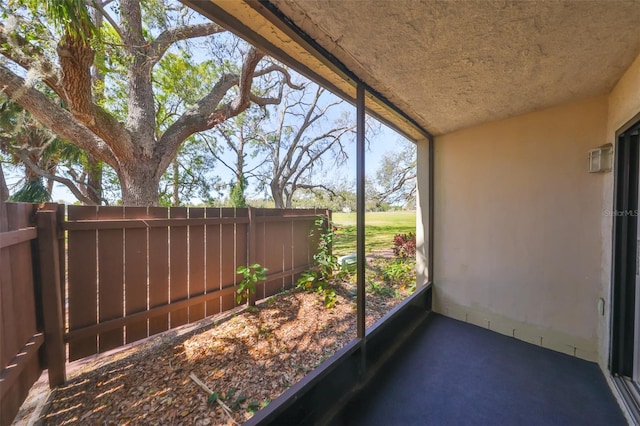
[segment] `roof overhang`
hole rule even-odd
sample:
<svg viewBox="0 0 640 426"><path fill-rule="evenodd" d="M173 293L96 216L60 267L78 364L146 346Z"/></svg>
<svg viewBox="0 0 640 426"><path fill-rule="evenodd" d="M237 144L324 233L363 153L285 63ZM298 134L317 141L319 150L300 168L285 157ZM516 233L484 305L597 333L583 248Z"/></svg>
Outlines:
<svg viewBox="0 0 640 426"><path fill-rule="evenodd" d="M609 92L640 52L640 2L636 0L595 1L583 0L546 1L429 1L407 0L384 1L304 0L214 0L185 2L347 99L355 99L355 84L363 83L368 90L367 109L413 139L424 138L428 133L439 134Z"/></svg>

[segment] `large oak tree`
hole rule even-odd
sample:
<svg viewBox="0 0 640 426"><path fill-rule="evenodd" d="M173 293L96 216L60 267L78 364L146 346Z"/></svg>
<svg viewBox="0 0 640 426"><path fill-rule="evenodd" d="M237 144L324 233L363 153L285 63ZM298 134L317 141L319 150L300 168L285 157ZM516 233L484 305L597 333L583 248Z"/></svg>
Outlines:
<svg viewBox="0 0 640 426"><path fill-rule="evenodd" d="M156 205L158 201L158 188L161 177L176 155L182 143L192 135L210 129L246 110L252 102L258 105L279 104L284 86L290 80L286 70L273 62L262 65L265 54L252 46L245 49L238 67L222 66L209 72L217 77L199 98L175 111L170 121L158 126L158 112L164 108L158 103L154 85L155 68L168 51L180 51L186 42L226 32L220 26L197 17L178 3L166 3L160 0L139 1L135 0L50 0L40 7L35 0L13 1L2 11L7 17L0 26L0 54L9 61L0 61L0 86L6 94L59 136L85 150L91 157L112 167L118 175L124 205ZM95 87L101 84L109 85L119 79L125 82L127 100L123 108L111 108L108 101L109 87ZM255 90L254 83L259 77L272 79L260 90ZM56 100L44 94L45 87L54 92ZM273 75L278 75L279 84L273 84ZM104 73L107 77L96 78L96 72ZM202 81L193 81L198 86Z"/></svg>
<svg viewBox="0 0 640 426"><path fill-rule="evenodd" d="M348 157L345 146L354 140L356 125L347 112L341 109L343 102L330 95L321 87L315 84L307 84L303 90L287 91L282 102L277 106L277 118L274 128L263 133L259 138L263 149L267 154L263 172L259 177L262 184L269 187L276 208L290 208L296 191L303 189L310 190L319 188L331 190L323 184L326 180L313 175L324 168L327 160L334 168L344 163Z"/></svg>

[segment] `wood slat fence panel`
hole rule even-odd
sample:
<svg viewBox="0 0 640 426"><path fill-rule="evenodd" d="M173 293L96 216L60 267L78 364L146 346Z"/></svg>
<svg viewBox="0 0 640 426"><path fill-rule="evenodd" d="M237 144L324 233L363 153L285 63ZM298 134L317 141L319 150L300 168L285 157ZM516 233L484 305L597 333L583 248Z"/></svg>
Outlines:
<svg viewBox="0 0 640 426"><path fill-rule="evenodd" d="M187 234L188 228L184 226L170 226L169 231L169 237L170 259L169 263L170 277L170 302L175 302L184 299L188 297L188 265ZM188 308L181 308L170 313L170 328L174 328L188 323ZM187 219L187 208L181 207L171 207L169 216L173 219Z"/></svg>
<svg viewBox="0 0 640 426"><path fill-rule="evenodd" d="M148 262L149 288L149 308L153 308L167 305L169 300L169 251L168 228L161 228L149 228L148 233L148 245L149 249ZM169 329L169 318L168 314L163 314L149 319L149 335L153 335L165 331ZM147 215L151 218L168 218L169 209L157 207L149 207Z"/></svg>
<svg viewBox="0 0 640 426"><path fill-rule="evenodd" d="M205 256L206 252L205 243L205 225L195 225L189 227L188 237L189 251L188 275L189 279L188 283L189 287L189 297L195 297L206 293L205 284ZM191 323L205 318L205 302L189 306L189 322ZM188 213L189 219L199 219L205 217L205 208L190 208Z"/></svg>
<svg viewBox="0 0 640 426"><path fill-rule="evenodd" d="M221 289L230 288L236 286L236 252L234 247L235 243L235 224L223 224L221 227ZM221 297L221 311L224 312L233 309L236 305L236 296L235 293L227 295ZM231 208L220 208L221 217L235 217L235 209Z"/></svg>
<svg viewBox="0 0 640 426"><path fill-rule="evenodd" d="M44 340L38 314L36 310L36 291L33 266L34 257L33 252L34 247L33 218L37 206L29 204L0 202L0 257L0 425L10 425L13 419L33 383L38 379L42 370L39 359L38 352ZM18 234L21 238L15 239Z"/></svg>
<svg viewBox="0 0 640 426"><path fill-rule="evenodd" d="M205 225L206 239L205 247L206 269L206 292L213 292L222 289L221 272L221 225L217 224ZM221 313L221 303L220 296L216 298L205 302L207 316L215 315ZM221 210L218 208L205 208L205 216L208 218L221 218Z"/></svg>
<svg viewBox="0 0 640 426"><path fill-rule="evenodd" d="M234 283L236 285L241 282L243 278L242 275L234 273L236 272L238 266L249 265L250 263L248 255L249 243L249 222L245 223L241 220L235 224L235 266L233 271L235 280ZM244 208L242 209L236 209L235 217L239 219L248 219L249 215L248 209ZM234 303L234 307L238 306L237 299L237 293L233 295Z"/></svg>
<svg viewBox="0 0 640 426"><path fill-rule="evenodd" d="M99 323L114 319L124 317L123 305L124 291L123 287L124 283L124 229L102 229L97 231L98 251L98 260L97 264L98 272L98 319ZM98 352L104 352L122 346L124 342L124 327L119 327L98 334ZM97 211L97 220L122 219L124 212L123 207L115 206L101 207Z"/></svg>
<svg viewBox="0 0 640 426"><path fill-rule="evenodd" d="M315 220L315 211L233 208L138 208L69 206L68 222L62 223L69 236L69 329L65 337L69 344L70 361L101 352L232 309L237 306L236 295L237 286L242 278L236 271L238 266L258 262L269 269L267 282L258 286L257 298L268 297L292 285L299 274L310 266L309 253L313 250L308 236Z"/></svg>
<svg viewBox="0 0 640 426"><path fill-rule="evenodd" d="M98 288L97 284L98 274L97 230L69 230L68 235L68 307L69 329L70 331L98 324ZM69 360L73 361L97 353L97 335L76 339L69 343ZM68 220L97 220L97 208L90 206L68 206Z"/></svg>
<svg viewBox="0 0 640 426"><path fill-rule="evenodd" d="M147 307L148 288L147 275L148 258L147 247L148 230L144 228L131 228L124 231L125 292L125 309L126 315L129 315L145 311ZM130 343L144 338L148 336L148 319L130 323L126 328L126 343ZM147 207L129 207L124 210L124 215L125 219L133 219L137 218L148 219Z"/></svg>

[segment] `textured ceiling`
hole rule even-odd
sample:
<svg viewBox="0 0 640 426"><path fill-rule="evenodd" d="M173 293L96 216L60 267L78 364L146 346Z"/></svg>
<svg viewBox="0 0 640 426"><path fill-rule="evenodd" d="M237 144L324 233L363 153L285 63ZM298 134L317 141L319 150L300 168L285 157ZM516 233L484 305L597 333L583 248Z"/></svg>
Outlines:
<svg viewBox="0 0 640 426"><path fill-rule="evenodd" d="M458 129L608 92L640 52L640 1L584 1L508 1L332 0L270 0L293 22L360 77L434 134L447 133Z"/></svg>

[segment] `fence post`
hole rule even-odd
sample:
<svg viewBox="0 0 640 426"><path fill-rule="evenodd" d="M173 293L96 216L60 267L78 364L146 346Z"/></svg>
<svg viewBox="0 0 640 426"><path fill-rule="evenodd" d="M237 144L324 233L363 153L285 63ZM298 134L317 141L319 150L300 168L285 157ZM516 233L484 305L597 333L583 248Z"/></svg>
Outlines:
<svg viewBox="0 0 640 426"><path fill-rule="evenodd" d="M65 348L63 338L64 329L62 311L62 298L60 288L60 276L59 247L57 237L57 230L56 211L45 211L41 210L36 213L41 283L42 287L41 291L45 334L45 349L50 388L64 384L66 379L65 354Z"/></svg>
<svg viewBox="0 0 640 426"><path fill-rule="evenodd" d="M256 249L256 234L255 211L253 207L248 207L248 215L249 223L247 228L248 250L248 266L255 263ZM248 301L249 306L255 306L256 302L256 294L258 289L256 287L256 292L250 293ZM258 285L256 282L256 286Z"/></svg>

